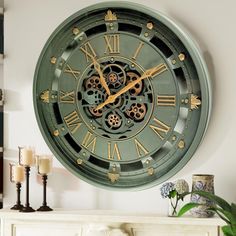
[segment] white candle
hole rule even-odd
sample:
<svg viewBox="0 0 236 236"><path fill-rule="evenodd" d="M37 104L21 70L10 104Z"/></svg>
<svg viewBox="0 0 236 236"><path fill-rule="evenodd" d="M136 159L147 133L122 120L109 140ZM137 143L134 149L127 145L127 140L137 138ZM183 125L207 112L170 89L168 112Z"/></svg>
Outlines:
<svg viewBox="0 0 236 236"><path fill-rule="evenodd" d="M39 161L38 166L38 170L39 174L46 175L51 172L51 160L48 158L40 158Z"/></svg>
<svg viewBox="0 0 236 236"><path fill-rule="evenodd" d="M13 166L13 181L17 183L20 183L24 181L24 167L20 165L16 165L18 166Z"/></svg>
<svg viewBox="0 0 236 236"><path fill-rule="evenodd" d="M34 165L34 159L33 150L31 149L24 148L22 149L21 150L21 164L25 166L30 166Z"/></svg>

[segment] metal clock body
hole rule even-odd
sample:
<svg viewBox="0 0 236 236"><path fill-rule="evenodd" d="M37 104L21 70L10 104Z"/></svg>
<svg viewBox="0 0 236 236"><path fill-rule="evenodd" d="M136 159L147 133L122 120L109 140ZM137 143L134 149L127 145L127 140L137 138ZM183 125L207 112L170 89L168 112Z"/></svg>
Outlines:
<svg viewBox="0 0 236 236"><path fill-rule="evenodd" d="M197 148L205 132L210 114L211 96L209 77L204 62L192 40L172 21L161 14L139 5L125 2L107 2L101 4L97 4L77 12L60 25L53 33L47 42L41 54L36 68L34 82L34 106L38 123L45 140L56 157L71 171L87 182L107 188L118 189L140 189L150 187L167 179L183 167L191 157Z"/></svg>

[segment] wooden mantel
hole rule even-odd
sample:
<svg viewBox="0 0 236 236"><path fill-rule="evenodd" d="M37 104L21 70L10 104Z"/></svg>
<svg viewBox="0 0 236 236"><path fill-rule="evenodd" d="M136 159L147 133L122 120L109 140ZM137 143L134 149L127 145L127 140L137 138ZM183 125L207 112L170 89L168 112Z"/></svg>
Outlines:
<svg viewBox="0 0 236 236"><path fill-rule="evenodd" d="M73 210L57 209L51 212L20 213L10 210L0 210L1 226L1 236L38 236L40 235L55 236L108 236L173 236L185 235L198 236L220 236L220 226L224 224L224 222L218 218L206 218L180 217L181 218L161 216L154 214L141 214L122 212L95 210Z"/></svg>

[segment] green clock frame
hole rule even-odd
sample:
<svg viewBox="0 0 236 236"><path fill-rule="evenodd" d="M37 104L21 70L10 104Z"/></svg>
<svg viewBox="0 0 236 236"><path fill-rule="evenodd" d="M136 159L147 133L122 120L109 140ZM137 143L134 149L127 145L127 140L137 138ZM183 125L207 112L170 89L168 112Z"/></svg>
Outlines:
<svg viewBox="0 0 236 236"><path fill-rule="evenodd" d="M211 104L211 90L210 81L206 65L198 49L190 36L179 27L174 21L160 13L140 5L127 2L106 2L91 6L79 11L64 21L51 35L44 47L38 61L34 78L33 95L35 112L41 132L50 149L63 165L80 178L94 185L109 189L128 190L134 190L148 188L167 180L183 167L193 155L200 143L206 130L210 116Z"/></svg>

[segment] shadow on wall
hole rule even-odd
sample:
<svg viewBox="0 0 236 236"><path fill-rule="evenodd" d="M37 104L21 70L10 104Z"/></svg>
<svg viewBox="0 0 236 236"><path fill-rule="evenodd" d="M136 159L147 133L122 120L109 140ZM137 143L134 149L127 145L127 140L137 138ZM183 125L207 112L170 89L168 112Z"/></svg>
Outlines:
<svg viewBox="0 0 236 236"><path fill-rule="evenodd" d="M59 168L53 168L53 174L48 176L48 187L52 190L53 194L54 204L56 206L61 206L63 205L62 200L63 202L63 195L65 192L72 191L76 191L76 189L79 189L80 183L80 181L72 175L65 169ZM38 174L37 179L37 183L41 185L42 185L41 175L40 177Z"/></svg>

